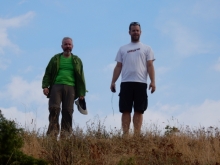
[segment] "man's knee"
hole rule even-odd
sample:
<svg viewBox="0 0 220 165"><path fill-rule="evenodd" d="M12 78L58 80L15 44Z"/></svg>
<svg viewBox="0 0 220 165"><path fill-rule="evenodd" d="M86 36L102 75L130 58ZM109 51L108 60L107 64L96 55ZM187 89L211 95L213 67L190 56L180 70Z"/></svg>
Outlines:
<svg viewBox="0 0 220 165"><path fill-rule="evenodd" d="M64 108L66 109L62 109L62 115L68 115L72 116L74 110L70 108Z"/></svg>
<svg viewBox="0 0 220 165"><path fill-rule="evenodd" d="M49 107L49 112L53 114L59 114L60 112L60 108L56 107Z"/></svg>
<svg viewBox="0 0 220 165"><path fill-rule="evenodd" d="M142 116L143 114L143 112L141 111L134 111L135 116L136 115L138 115Z"/></svg>
<svg viewBox="0 0 220 165"><path fill-rule="evenodd" d="M131 113L126 111L124 111L123 113L122 111L122 116L127 117L131 116Z"/></svg>

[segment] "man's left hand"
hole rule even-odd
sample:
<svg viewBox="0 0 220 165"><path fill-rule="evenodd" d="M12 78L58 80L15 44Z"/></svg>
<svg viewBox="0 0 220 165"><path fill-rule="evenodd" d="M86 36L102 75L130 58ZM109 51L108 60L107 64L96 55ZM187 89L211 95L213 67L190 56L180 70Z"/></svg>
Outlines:
<svg viewBox="0 0 220 165"><path fill-rule="evenodd" d="M82 100L84 99L84 96L80 96L79 99Z"/></svg>
<svg viewBox="0 0 220 165"><path fill-rule="evenodd" d="M155 82L151 82L149 86L149 90L151 90L151 94L152 92L153 94L156 89L156 87Z"/></svg>

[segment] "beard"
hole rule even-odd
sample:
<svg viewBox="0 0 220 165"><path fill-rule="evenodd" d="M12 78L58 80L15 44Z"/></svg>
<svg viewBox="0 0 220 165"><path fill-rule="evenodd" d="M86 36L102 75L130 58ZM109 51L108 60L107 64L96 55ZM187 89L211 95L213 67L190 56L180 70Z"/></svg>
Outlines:
<svg viewBox="0 0 220 165"><path fill-rule="evenodd" d="M70 54L72 50L73 49L67 48L63 50L64 54Z"/></svg>
<svg viewBox="0 0 220 165"><path fill-rule="evenodd" d="M140 38L140 35L134 35L136 36L131 36L131 41L134 42L138 42Z"/></svg>

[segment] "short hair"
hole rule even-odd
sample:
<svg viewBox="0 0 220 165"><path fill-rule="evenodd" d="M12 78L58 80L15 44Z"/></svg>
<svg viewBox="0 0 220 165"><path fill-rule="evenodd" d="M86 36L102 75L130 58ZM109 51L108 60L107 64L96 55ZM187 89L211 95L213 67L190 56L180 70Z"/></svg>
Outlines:
<svg viewBox="0 0 220 165"><path fill-rule="evenodd" d="M69 39L73 42L72 38L68 37L64 37L62 40L62 45L64 40Z"/></svg>
<svg viewBox="0 0 220 165"><path fill-rule="evenodd" d="M137 24L140 28L141 29L140 23L138 22L131 22L129 26L129 32L131 30L131 26L136 26Z"/></svg>

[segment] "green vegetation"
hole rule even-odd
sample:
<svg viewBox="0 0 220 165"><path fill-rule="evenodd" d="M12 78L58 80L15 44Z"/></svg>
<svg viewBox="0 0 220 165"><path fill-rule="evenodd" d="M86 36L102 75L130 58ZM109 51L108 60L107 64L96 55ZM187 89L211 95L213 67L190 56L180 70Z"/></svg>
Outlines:
<svg viewBox="0 0 220 165"><path fill-rule="evenodd" d="M29 156L25 154L20 150L24 143L23 136L24 132L23 129L19 128L16 127L16 123L14 121L6 120L3 115L0 109L0 165L12 165L10 164L17 165L45 165L47 164L45 161L37 159L31 156Z"/></svg>

